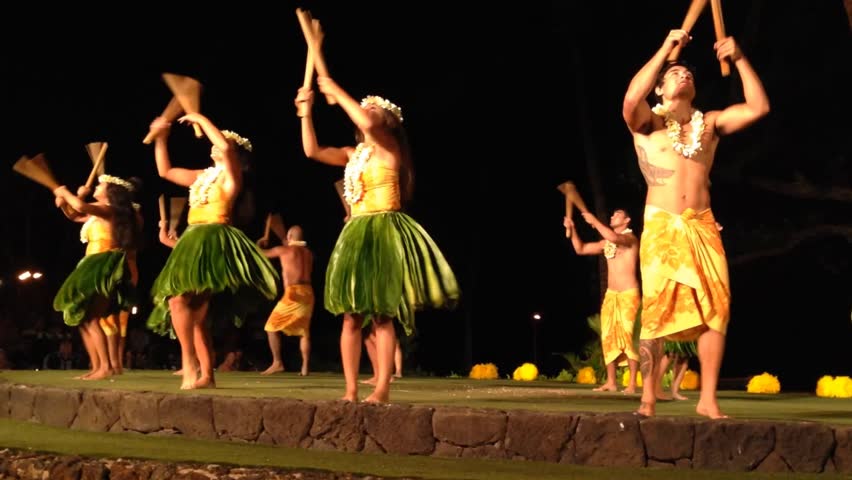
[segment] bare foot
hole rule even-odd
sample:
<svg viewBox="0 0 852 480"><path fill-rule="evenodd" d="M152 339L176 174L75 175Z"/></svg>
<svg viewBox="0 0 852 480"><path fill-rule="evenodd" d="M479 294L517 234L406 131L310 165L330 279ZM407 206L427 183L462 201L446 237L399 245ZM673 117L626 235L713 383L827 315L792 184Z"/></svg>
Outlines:
<svg viewBox="0 0 852 480"><path fill-rule="evenodd" d="M87 379L92 375L93 375L95 371L93 370L84 374L74 377L74 379L82 380L86 380Z"/></svg>
<svg viewBox="0 0 852 480"><path fill-rule="evenodd" d="M303 369L299 374L299 376L308 376L309 374L308 370L307 369Z"/></svg>
<svg viewBox="0 0 852 480"><path fill-rule="evenodd" d="M178 371L173 372L173 375L180 376L184 375L183 374L183 369L176 370Z"/></svg>
<svg viewBox="0 0 852 480"><path fill-rule="evenodd" d="M378 377L374 376L370 378L365 380L360 381L360 383L365 384L372 385L376 385L377 379L377 378Z"/></svg>
<svg viewBox="0 0 852 480"><path fill-rule="evenodd" d="M393 377L397 378L401 378L404 376L401 374L394 374Z"/></svg>
<svg viewBox="0 0 852 480"><path fill-rule="evenodd" d="M634 384L633 386L629 386L622 390L622 393L627 394L635 394L636 392L636 388Z"/></svg>
<svg viewBox="0 0 852 480"><path fill-rule="evenodd" d="M666 401L670 401L672 400L672 396L662 392L658 392L655 396L657 400Z"/></svg>
<svg viewBox="0 0 852 480"><path fill-rule="evenodd" d="M192 389L210 388L216 388L215 379L211 376L203 376L194 382Z"/></svg>
<svg viewBox="0 0 852 480"><path fill-rule="evenodd" d="M357 393L348 393L341 397L341 400L346 401L357 403L358 402Z"/></svg>
<svg viewBox="0 0 852 480"><path fill-rule="evenodd" d="M639 415L647 417L651 417L655 416L655 405L648 402L641 401L640 406L635 413Z"/></svg>
<svg viewBox="0 0 852 480"><path fill-rule="evenodd" d="M675 392L673 395L672 395L675 400L683 401L684 400L688 400L688 397L685 396Z"/></svg>
<svg viewBox="0 0 852 480"><path fill-rule="evenodd" d="M369 403L389 403L389 392L381 392L375 391L366 398L365 398L364 402Z"/></svg>
<svg viewBox="0 0 852 480"><path fill-rule="evenodd" d="M593 389L593 391L598 392L604 392L609 391L616 392L618 387L614 384L605 384L601 386Z"/></svg>
<svg viewBox="0 0 852 480"><path fill-rule="evenodd" d="M189 390L194 388L194 381L187 382L185 381L181 383L180 389L183 390Z"/></svg>
<svg viewBox="0 0 852 480"><path fill-rule="evenodd" d="M711 419L722 419L729 418L728 416L723 414L719 408L717 404L706 406L700 403L696 406L696 412L700 415L705 416Z"/></svg>
<svg viewBox="0 0 852 480"><path fill-rule="evenodd" d="M283 372L284 368L282 364L273 362L266 370L260 373L262 375L270 375L274 373Z"/></svg>
<svg viewBox="0 0 852 480"><path fill-rule="evenodd" d="M82 380L98 380L106 378L112 375L112 370L108 369L101 369L94 372Z"/></svg>

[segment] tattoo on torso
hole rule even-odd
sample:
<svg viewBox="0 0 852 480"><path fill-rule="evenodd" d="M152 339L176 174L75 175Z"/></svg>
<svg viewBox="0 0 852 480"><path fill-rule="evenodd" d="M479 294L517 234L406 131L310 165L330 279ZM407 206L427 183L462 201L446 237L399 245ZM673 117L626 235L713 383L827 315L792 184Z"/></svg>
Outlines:
<svg viewBox="0 0 852 480"><path fill-rule="evenodd" d="M648 160L646 150L641 146L636 146L637 151L639 167L645 179L648 186L662 186L666 184L664 180L669 178L674 174L674 170L664 168L651 164Z"/></svg>

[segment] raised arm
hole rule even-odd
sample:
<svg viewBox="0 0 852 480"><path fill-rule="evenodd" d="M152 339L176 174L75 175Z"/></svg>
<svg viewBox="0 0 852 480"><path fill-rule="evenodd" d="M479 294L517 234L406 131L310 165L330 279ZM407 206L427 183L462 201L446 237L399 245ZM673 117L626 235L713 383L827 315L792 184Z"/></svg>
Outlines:
<svg viewBox="0 0 852 480"><path fill-rule="evenodd" d="M396 150L398 146L395 139L387 130L382 122L375 122L358 101L353 98L330 77L324 77L318 76L317 81L320 90L323 94L333 96L344 111L358 129L368 135L378 144L382 147L388 150Z"/></svg>
<svg viewBox="0 0 852 480"><path fill-rule="evenodd" d="M634 236L627 234L620 234L611 229L609 226L601 222L590 212L583 212L582 216L603 238L620 246L631 246L635 238Z"/></svg>
<svg viewBox="0 0 852 480"><path fill-rule="evenodd" d="M170 132L171 123L164 117L157 117L151 124L150 128L155 136L155 158L158 174L160 177L178 185L189 187L196 180L199 171L181 168L173 168L171 164L167 145Z"/></svg>
<svg viewBox="0 0 852 480"><path fill-rule="evenodd" d="M240 148L226 138L218 128L205 116L199 113L189 113L177 120L181 123L194 124L199 125L216 150L220 152L225 169L226 178L224 187L232 192L238 192L242 185L242 167L240 163L239 154L237 150Z"/></svg>
<svg viewBox="0 0 852 480"><path fill-rule="evenodd" d="M307 104L304 110L306 113L301 115L302 141L304 153L307 157L330 165L341 166L345 166L351 153L350 149L345 147L341 148L336 147L322 146L318 144L317 138L312 119L313 96L313 91L307 88L303 87L298 91L295 103L298 111L300 104Z"/></svg>
<svg viewBox="0 0 852 480"><path fill-rule="evenodd" d="M75 210L83 214L92 215L107 219L111 218L113 212L111 207L107 205L96 203L87 203L72 193L64 185L55 189L53 193L58 197L61 197L64 202Z"/></svg>
<svg viewBox="0 0 852 480"><path fill-rule="evenodd" d="M685 46L690 39L689 33L684 30L671 30L660 48L654 55L632 78L624 97L622 114L629 130L635 133L647 132L652 118L651 109L647 102L647 98L655 86L658 73L665 63L668 56L672 49L677 45Z"/></svg>
<svg viewBox="0 0 852 480"><path fill-rule="evenodd" d="M758 76L732 37L728 37L716 42L715 47L718 59L729 58L733 62L737 69L742 82L744 97L745 101L728 107L720 112L715 118L716 131L721 135L730 134L746 127L770 112L770 104L764 88Z"/></svg>
<svg viewBox="0 0 852 480"><path fill-rule="evenodd" d="M569 218L565 216L563 223L566 229L566 234L570 234L571 242L576 254L581 255L595 255L603 253L604 241L602 241L591 243L585 243L580 240L575 228L573 221Z"/></svg>

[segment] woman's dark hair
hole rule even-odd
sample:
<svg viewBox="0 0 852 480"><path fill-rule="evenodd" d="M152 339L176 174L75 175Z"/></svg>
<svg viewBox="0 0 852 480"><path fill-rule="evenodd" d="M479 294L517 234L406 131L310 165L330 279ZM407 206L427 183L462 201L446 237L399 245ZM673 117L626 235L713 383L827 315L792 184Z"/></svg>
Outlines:
<svg viewBox="0 0 852 480"><path fill-rule="evenodd" d="M134 199L143 185L139 177L132 177L127 180L134 186L132 190L113 183L106 183L105 192L109 203L113 210L113 217L111 222L113 243L116 248L130 250L138 248L141 235L141 225L133 204Z"/></svg>
<svg viewBox="0 0 852 480"><path fill-rule="evenodd" d="M237 228L244 230L253 220L256 212L255 191L255 179L254 172L251 161L251 152L241 146L232 140L228 140L236 146L236 150L241 167L242 175L242 185L232 207L231 217L232 225Z"/></svg>
<svg viewBox="0 0 852 480"><path fill-rule="evenodd" d="M407 135L400 121L391 113L385 109L381 109L386 124L389 130L397 142L400 151L401 159L401 163L399 173L400 198L403 205L412 199L415 183L413 161L410 145L408 141ZM364 141L364 135L360 130L356 129L355 136L356 142L360 143Z"/></svg>

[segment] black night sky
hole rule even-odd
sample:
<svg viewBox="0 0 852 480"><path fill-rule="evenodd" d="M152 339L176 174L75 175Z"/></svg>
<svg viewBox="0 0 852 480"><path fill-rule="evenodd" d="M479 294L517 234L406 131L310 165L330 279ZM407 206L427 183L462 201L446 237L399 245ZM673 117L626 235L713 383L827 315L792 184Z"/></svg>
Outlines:
<svg viewBox="0 0 852 480"><path fill-rule="evenodd" d="M156 176L152 147L140 142L171 96L159 74L168 71L192 76L203 82L202 111L221 128L239 131L254 142L257 215L247 234L259 238L267 211L280 212L286 224L301 224L317 256L314 286L321 292L326 262L342 225L344 211L332 186L343 171L304 158L293 100L303 78L306 47L293 9L308 8L325 29L324 53L332 76L353 96L380 94L403 107L418 181L408 212L430 232L453 266L464 294L456 311L418 313L418 331L405 368L442 375L467 372L470 363L495 362L504 376L524 361L536 359L544 374L554 375L567 365L557 353L577 350L593 336L584 319L599 309L600 287L597 259L575 256L561 226L565 203L556 185L574 179L587 202L605 219L614 208L627 208L640 231L645 188L620 110L628 80L657 50L670 29L680 27L688 0L657 2L403 2L303 2L261 7L238 3L218 12L158 8L136 12L74 10L81 20L70 21L70 11L52 11L53 19L42 19L37 11L3 19L0 28L0 102L4 126L0 188L4 236L0 242L3 309L28 319L42 314L61 325L61 315L49 308L53 293L83 254L78 227L60 215L48 190L11 171L19 156L45 152L57 179L76 189L92 167L83 147L89 141L108 141L107 170L114 175L142 177L147 247L139 254L145 292L169 253L156 239L157 195L186 195ZM769 116L745 131L722 139L711 178L713 205L731 265L733 305L723 377L739 378L767 371L780 376L783 387L812 389L821 374L851 375L852 197L850 155L850 20L841 0L723 1L726 31L737 39L763 81L773 109ZM721 77L712 47L714 36L709 8L699 20L683 57L697 67L698 109L720 109L742 99L738 76ZM312 333L316 368L338 369L339 320L324 311L319 297ZM341 110L318 99L313 111L321 144L352 145L352 126ZM194 139L189 128L174 127L170 146L175 166L205 167L210 143ZM42 285L18 285L15 274L34 265L46 272ZM533 352L532 312L543 314ZM244 334L248 342L261 329L264 314ZM582 226L581 238L595 240L593 230Z"/></svg>

